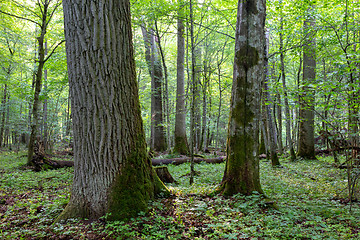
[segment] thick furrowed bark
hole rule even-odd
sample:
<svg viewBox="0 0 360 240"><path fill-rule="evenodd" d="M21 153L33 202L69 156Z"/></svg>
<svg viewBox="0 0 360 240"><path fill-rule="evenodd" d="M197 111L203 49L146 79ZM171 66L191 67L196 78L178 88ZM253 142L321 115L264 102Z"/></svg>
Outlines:
<svg viewBox="0 0 360 240"><path fill-rule="evenodd" d="M109 219L118 220L129 218L139 212L147 210L147 202L161 191L168 192L153 170L147 152L139 102L138 89L136 78L130 18L130 1L93 1L87 0L83 1L63 0L64 12L66 44L69 78L69 83L73 121L74 141L74 178L70 202L58 220L76 217L94 219L108 214Z"/></svg>

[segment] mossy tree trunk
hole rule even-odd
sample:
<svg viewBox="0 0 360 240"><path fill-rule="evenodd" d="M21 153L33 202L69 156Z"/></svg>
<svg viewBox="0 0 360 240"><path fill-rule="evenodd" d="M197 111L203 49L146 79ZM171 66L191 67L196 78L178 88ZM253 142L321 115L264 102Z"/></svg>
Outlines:
<svg viewBox="0 0 360 240"><path fill-rule="evenodd" d="M57 220L77 217L95 219L108 214L110 220L122 220L135 216L138 212L147 210L148 201L155 197L158 192L168 192L153 170L150 159L147 153L139 100L135 69L135 64L131 29L130 4L128 0L121 1L113 0L106 1L74 0L63 0L66 44L74 138L74 178L70 201L63 212Z"/></svg>
<svg viewBox="0 0 360 240"><path fill-rule="evenodd" d="M315 97L314 90L311 86L312 83L314 83L316 76L316 57L315 28L315 20L313 15L312 17L314 6L310 5L308 11L307 16L304 22L305 43L303 47L303 80L300 99L299 122L298 156L302 157L306 159L316 159L315 152L314 129L314 111Z"/></svg>
<svg viewBox="0 0 360 240"><path fill-rule="evenodd" d="M183 24L184 13L182 4L182 0L179 0L178 18L177 22L178 26L177 33L177 81L176 104L175 127L175 135L174 133L175 140L174 151L181 154L188 155L189 153L189 148L187 140L186 131L186 119L185 96L185 71L184 67L185 51L185 40L184 36L185 32L184 22Z"/></svg>
<svg viewBox="0 0 360 240"><path fill-rule="evenodd" d="M264 46L265 0L239 0L236 31L235 50L233 81L227 144L227 160L226 167L223 179L218 191L225 195L233 195L239 193L247 195L251 195L254 191L262 193L259 175L258 142L259 128L259 122L261 115L259 110L260 106L259 97L260 99L261 84L264 74Z"/></svg>

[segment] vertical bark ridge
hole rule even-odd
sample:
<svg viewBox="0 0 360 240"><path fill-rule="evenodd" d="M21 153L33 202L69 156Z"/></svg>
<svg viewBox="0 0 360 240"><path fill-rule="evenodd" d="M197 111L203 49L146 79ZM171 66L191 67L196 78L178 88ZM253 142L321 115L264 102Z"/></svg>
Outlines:
<svg viewBox="0 0 360 240"><path fill-rule="evenodd" d="M154 197L156 188L165 187L158 185L146 152L146 146L141 115L133 52L130 18L130 5L128 1L94 1L86 0L80 1L64 0L65 33L67 38L66 47L68 60L70 93L73 115L75 172L71 199L67 207L59 218L79 217L96 218L110 212L114 219L126 218L137 211L146 211L147 200Z"/></svg>

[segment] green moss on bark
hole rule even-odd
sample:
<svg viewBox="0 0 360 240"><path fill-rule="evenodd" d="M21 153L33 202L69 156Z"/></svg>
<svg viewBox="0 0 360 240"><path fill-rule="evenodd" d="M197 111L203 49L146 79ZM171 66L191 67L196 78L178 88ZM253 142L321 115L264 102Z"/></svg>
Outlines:
<svg viewBox="0 0 360 240"><path fill-rule="evenodd" d="M228 160L226 166L226 170L224 178L222 184L221 194L227 196L231 196L235 194L240 193L246 195L251 195L255 191L262 193L259 177L258 169L256 160L254 155L252 157L253 151L252 143L254 144L252 137L241 135L243 136L234 136L229 138L229 143Z"/></svg>
<svg viewBox="0 0 360 240"><path fill-rule="evenodd" d="M253 1L244 1L245 6L248 13L251 13L255 15L258 14L258 10L255 2Z"/></svg>
<svg viewBox="0 0 360 240"><path fill-rule="evenodd" d="M187 155L189 154L189 150L186 138L182 137L176 137L175 140L175 145L173 151L174 153L178 153L183 155Z"/></svg>
<svg viewBox="0 0 360 240"><path fill-rule="evenodd" d="M236 132L229 132L227 151L227 162L224 177L221 185L218 191L224 195L229 196L239 193L246 195L250 195L255 191L262 193L259 176L258 159L254 154L257 150L257 146L255 137L253 133L254 129L249 129L254 121L255 114L247 102L239 101L234 103L235 105L230 115L230 125L229 129L235 129ZM239 90L239 99L245 99L248 93L247 89L242 86L244 88ZM238 84L247 80L239 77Z"/></svg>
<svg viewBox="0 0 360 240"><path fill-rule="evenodd" d="M246 68L246 69L250 69L252 67L257 65L259 61L259 54L257 49L249 45L247 45L245 46L240 48L235 54L235 63Z"/></svg>
<svg viewBox="0 0 360 240"><path fill-rule="evenodd" d="M57 223L63 220L71 219L72 218L78 218L82 219L89 218L91 215L91 218L95 218L95 217L88 206L87 207L85 203L79 204L76 200L72 199L70 201L62 212L56 219L53 223Z"/></svg>
<svg viewBox="0 0 360 240"><path fill-rule="evenodd" d="M152 167L150 159L146 153L145 142L143 142L142 138L138 138L140 139L137 146L133 152L124 162L124 164L121 169L121 173L117 175L112 185L109 190L109 200L107 212L109 214L108 219L111 220L126 220L137 215L140 212L146 212L148 207L148 201L160 195L165 196L170 194L169 190L165 186L158 177Z"/></svg>
<svg viewBox="0 0 360 240"><path fill-rule="evenodd" d="M135 144L133 152L129 155L127 159L123 159L123 163L120 167L119 171L108 190L107 199L107 207L104 211L108 214L108 220L127 220L132 217L136 217L139 212L146 212L148 208L148 201L157 197L165 197L170 195L170 192L158 177L151 164L151 161L146 151L146 145L143 137L139 137L137 144ZM64 210L56 220L55 222L57 222L71 218L85 218L96 219L104 215L104 212L100 213L96 213L87 202L85 198L78 199L74 196L72 196L71 200Z"/></svg>

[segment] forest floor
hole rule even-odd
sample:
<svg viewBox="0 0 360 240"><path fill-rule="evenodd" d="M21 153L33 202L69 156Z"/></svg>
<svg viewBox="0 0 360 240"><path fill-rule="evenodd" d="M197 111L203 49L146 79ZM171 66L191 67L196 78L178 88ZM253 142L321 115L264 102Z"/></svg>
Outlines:
<svg viewBox="0 0 360 240"><path fill-rule="evenodd" d="M319 160L290 162L281 158L282 168L273 169L268 161L262 160L260 166L262 186L266 195L277 203L279 210L267 208L266 203L256 194L250 197L239 195L229 198L209 195L221 180L225 164L197 164L195 169L201 173L195 179L195 184L190 187L188 178L189 164L184 164L177 166L169 165L169 171L178 183L167 186L174 192L173 197L166 199L159 199L150 203L149 213L142 213L137 217L128 222L109 222L104 219L97 221L72 220L65 223L53 224L54 219L59 215L69 200L72 177L72 168L36 172L22 167L26 161L25 151L17 153L3 151L0 155L0 239L360 239L360 207L358 201L351 204L346 200L347 190L346 170L342 170L332 167L330 157L319 158Z"/></svg>

